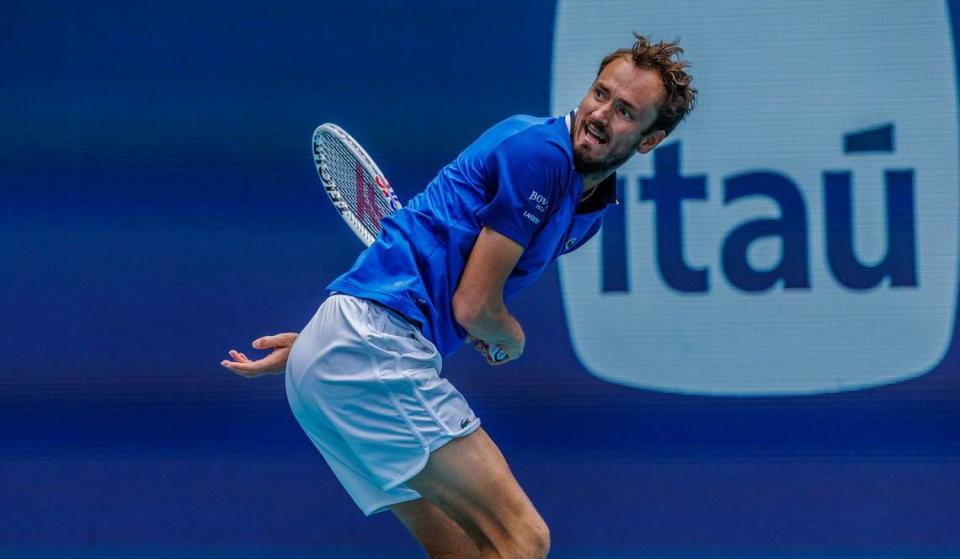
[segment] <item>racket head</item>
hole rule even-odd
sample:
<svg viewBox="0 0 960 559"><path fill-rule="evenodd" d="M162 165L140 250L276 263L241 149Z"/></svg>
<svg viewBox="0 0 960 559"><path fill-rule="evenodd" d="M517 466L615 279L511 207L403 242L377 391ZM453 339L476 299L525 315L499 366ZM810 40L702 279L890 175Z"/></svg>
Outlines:
<svg viewBox="0 0 960 559"><path fill-rule="evenodd" d="M381 231L381 219L403 207L386 178L373 160L356 140L340 127L331 123L321 124L314 132L312 144L315 163L319 177L330 200L349 227L366 246L372 244Z"/></svg>

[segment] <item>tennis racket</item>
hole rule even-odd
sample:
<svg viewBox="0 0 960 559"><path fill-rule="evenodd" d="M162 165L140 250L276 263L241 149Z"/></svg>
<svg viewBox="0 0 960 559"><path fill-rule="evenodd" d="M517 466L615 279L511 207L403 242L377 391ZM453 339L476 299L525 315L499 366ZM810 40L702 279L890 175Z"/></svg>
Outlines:
<svg viewBox="0 0 960 559"><path fill-rule="evenodd" d="M314 159L319 176L326 193L337 211L357 237L367 246L372 244L381 231L381 220L403 207L391 186L377 165L356 140L335 124L327 123L315 129L312 142Z"/></svg>
<svg viewBox="0 0 960 559"><path fill-rule="evenodd" d="M330 200L349 227L366 246L370 246L381 232L381 220L403 207L383 173L359 143L345 131L335 124L327 123L318 127L313 134L313 154L319 177ZM499 345L493 348L487 348L493 360L498 363L506 359L507 355Z"/></svg>

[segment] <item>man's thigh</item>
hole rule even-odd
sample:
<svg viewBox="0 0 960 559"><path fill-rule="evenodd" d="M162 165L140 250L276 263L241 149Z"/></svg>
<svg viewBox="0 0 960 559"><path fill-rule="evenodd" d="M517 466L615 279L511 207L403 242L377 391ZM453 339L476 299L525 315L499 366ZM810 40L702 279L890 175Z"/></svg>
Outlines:
<svg viewBox="0 0 960 559"><path fill-rule="evenodd" d="M547 539L546 525L514 477L500 451L483 429L479 428L468 436L455 439L432 453L426 467L418 474L408 481L407 485L420 493L461 526L482 548L487 541L497 550L510 549L514 544L532 541Z"/></svg>

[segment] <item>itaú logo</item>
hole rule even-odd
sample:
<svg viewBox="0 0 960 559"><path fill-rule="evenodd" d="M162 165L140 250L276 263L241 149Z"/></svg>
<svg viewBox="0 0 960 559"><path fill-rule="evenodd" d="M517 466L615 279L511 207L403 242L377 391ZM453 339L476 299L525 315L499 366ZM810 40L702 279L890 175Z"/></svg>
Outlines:
<svg viewBox="0 0 960 559"><path fill-rule="evenodd" d="M602 11L585 2L560 2L555 37L552 112L559 115L577 104L603 55L629 41L635 26L655 21L655 29L639 31L667 38L680 36L701 96L695 113L651 155L635 157L618 172L621 205L610 208L599 238L560 260L562 290L573 348L585 368L602 379L634 387L681 393L725 395L798 395L861 389L904 380L933 370L951 345L957 307L960 192L956 69L947 6L936 2L884 4L882 10L869 3L791 2L758 10L753 2L633 2L604 2Z"/></svg>

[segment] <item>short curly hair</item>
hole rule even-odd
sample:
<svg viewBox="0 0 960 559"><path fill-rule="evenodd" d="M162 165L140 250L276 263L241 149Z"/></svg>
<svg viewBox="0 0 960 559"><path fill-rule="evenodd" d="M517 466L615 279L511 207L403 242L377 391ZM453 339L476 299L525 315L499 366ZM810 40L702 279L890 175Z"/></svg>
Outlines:
<svg viewBox="0 0 960 559"><path fill-rule="evenodd" d="M631 60L637 67L656 70L660 76L666 91L665 98L659 109L657 118L649 130L664 130L667 135L677 126L694 107L697 93L696 89L691 86L692 77L685 70L691 64L679 58L684 49L678 46L679 41L651 43L647 38L635 32L636 41L632 48L621 48L604 57L597 73L598 77L609 63L617 59Z"/></svg>

